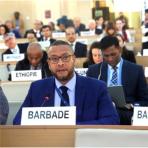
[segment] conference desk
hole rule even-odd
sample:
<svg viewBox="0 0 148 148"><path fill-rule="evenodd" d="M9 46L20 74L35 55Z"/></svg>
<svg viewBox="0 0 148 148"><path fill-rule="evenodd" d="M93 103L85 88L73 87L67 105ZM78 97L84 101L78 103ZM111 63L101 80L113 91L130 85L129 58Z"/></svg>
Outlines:
<svg viewBox="0 0 148 148"><path fill-rule="evenodd" d="M0 146L5 147L74 147L75 145L75 141L77 137L77 130L82 129L105 129L107 130L112 129L117 131L118 130L126 130L127 132L130 131L136 131L141 130L139 131L143 132L148 130L148 127L120 126L112 126L108 125L100 126L102 125L98 125L96 126L0 126ZM123 140L125 139L120 139L124 142L127 142ZM141 140L139 139L134 139L137 140Z"/></svg>

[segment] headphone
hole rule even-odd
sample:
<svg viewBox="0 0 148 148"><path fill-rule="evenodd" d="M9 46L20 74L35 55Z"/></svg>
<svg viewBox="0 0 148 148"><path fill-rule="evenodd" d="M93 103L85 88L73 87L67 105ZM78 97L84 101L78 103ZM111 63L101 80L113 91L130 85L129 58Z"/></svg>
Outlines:
<svg viewBox="0 0 148 148"><path fill-rule="evenodd" d="M98 78L99 81L101 76L102 70L103 61L100 66Z"/></svg>

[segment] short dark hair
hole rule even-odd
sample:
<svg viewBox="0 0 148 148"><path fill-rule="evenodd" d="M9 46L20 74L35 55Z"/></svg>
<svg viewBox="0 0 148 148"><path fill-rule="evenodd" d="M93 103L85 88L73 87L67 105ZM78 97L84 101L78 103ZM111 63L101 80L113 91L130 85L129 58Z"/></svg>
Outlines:
<svg viewBox="0 0 148 148"><path fill-rule="evenodd" d="M56 41L52 43L50 47L53 46L63 45L67 45L70 46L68 42L61 40L56 40Z"/></svg>
<svg viewBox="0 0 148 148"><path fill-rule="evenodd" d="M114 46L119 47L119 42L117 38L113 36L106 36L103 38L102 39L100 43L101 43L101 49L102 51L105 50L105 49L110 47L114 45Z"/></svg>
<svg viewBox="0 0 148 148"><path fill-rule="evenodd" d="M145 9L145 13L148 13L148 9Z"/></svg>
<svg viewBox="0 0 148 148"><path fill-rule="evenodd" d="M68 42L61 40L57 40L51 44L49 48L54 46L65 45L66 45L70 48L71 52L75 53L74 52L72 48Z"/></svg>
<svg viewBox="0 0 148 148"><path fill-rule="evenodd" d="M44 30L42 29L49 28L50 31L52 31L52 30L51 26L47 25L43 25L41 29L42 32Z"/></svg>

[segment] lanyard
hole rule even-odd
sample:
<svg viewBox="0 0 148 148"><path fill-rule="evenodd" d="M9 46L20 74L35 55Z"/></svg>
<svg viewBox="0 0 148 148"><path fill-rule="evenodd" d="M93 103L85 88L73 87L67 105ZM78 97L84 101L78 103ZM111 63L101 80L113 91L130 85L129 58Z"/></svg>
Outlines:
<svg viewBox="0 0 148 148"><path fill-rule="evenodd" d="M57 87L56 85L55 88L58 94L61 99L61 100L64 104L65 106L69 106L69 104L62 95L62 94L58 88Z"/></svg>

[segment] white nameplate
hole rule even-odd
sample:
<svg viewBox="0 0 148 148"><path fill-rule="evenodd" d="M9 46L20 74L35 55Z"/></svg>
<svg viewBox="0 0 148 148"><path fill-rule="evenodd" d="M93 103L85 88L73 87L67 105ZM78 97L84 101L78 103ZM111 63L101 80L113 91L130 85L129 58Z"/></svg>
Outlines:
<svg viewBox="0 0 148 148"><path fill-rule="evenodd" d="M75 68L75 70L78 74L82 76L86 76L86 75L88 68Z"/></svg>
<svg viewBox="0 0 148 148"><path fill-rule="evenodd" d="M148 49L143 49L143 56L148 56Z"/></svg>
<svg viewBox="0 0 148 148"><path fill-rule="evenodd" d="M133 123L134 126L148 126L148 107L134 107Z"/></svg>
<svg viewBox="0 0 148 148"><path fill-rule="evenodd" d="M61 37L65 38L65 32L53 32L52 35L53 38L57 38Z"/></svg>
<svg viewBox="0 0 148 148"><path fill-rule="evenodd" d="M40 41L39 43L43 49L44 51L44 49L49 47L50 45L50 41Z"/></svg>
<svg viewBox="0 0 148 148"><path fill-rule="evenodd" d="M143 36L142 39L142 43L147 42L148 42L148 37L147 36Z"/></svg>
<svg viewBox="0 0 148 148"><path fill-rule="evenodd" d="M80 38L78 38L77 41L82 43L83 44L89 45L88 44L88 39L84 38L86 39Z"/></svg>
<svg viewBox="0 0 148 148"><path fill-rule="evenodd" d="M12 82L13 81L33 81L37 80L42 79L42 77L41 70L24 70L22 71L11 71Z"/></svg>
<svg viewBox="0 0 148 148"><path fill-rule="evenodd" d="M3 57L3 61L7 62L14 61L19 61L23 59L24 59L24 54L4 54Z"/></svg>
<svg viewBox="0 0 148 148"><path fill-rule="evenodd" d="M27 107L22 109L22 112L21 125L76 125L76 108L75 106L72 106L68 107Z"/></svg>
<svg viewBox="0 0 148 148"><path fill-rule="evenodd" d="M88 31L81 31L80 34L80 36L94 36L96 34L94 32Z"/></svg>

